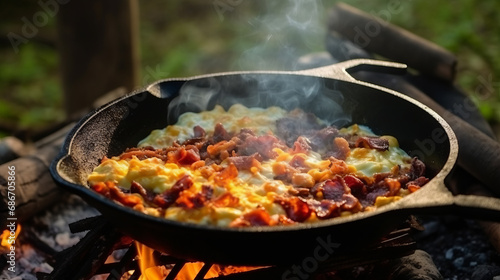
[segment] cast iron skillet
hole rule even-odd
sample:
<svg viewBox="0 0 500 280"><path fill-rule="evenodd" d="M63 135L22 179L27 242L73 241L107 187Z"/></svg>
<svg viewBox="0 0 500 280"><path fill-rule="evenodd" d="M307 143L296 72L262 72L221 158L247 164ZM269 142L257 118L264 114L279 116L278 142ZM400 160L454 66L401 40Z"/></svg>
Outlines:
<svg viewBox="0 0 500 280"><path fill-rule="evenodd" d="M149 246L181 258L223 264L262 265L299 262L309 257L339 254L355 247L362 247L378 239L405 220L411 214L454 214L480 218L498 219L500 211L500 199L460 195L453 196L443 182L454 166L458 151L457 141L453 132L441 117L420 103L392 90L355 80L347 73L361 68L382 71L404 71L406 65L370 60L352 60L331 66L296 72L244 72L224 73L180 79L169 79L156 82L146 88L114 101L90 113L79 122L68 135L61 152L53 162L50 169L53 178L63 188L79 195L96 208L120 231ZM360 213L346 217L327 220L313 224L304 224L281 227L227 228L182 223L149 216L118 204L90 190L86 183L86 177L104 156L118 155L128 147L133 147L154 129L158 129L176 121L176 117L182 112L212 109L215 104L220 104L227 108L238 101L249 107L254 106L266 107L275 105L290 109L298 106L340 126L356 123L367 125L379 134L394 135L399 141L401 147L411 155L418 155L427 165L427 175L432 178L424 188L398 201L371 212Z"/></svg>

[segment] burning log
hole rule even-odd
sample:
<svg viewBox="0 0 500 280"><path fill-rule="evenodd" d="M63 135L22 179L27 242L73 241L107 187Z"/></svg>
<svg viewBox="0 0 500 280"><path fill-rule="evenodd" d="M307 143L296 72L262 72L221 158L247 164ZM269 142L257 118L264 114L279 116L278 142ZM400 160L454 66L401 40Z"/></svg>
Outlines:
<svg viewBox="0 0 500 280"><path fill-rule="evenodd" d="M343 3L338 3L331 12L328 19L328 26L330 31L337 32L343 36L369 52L375 53L397 62L404 63L424 74L439 78L449 82L453 81L455 76L457 60L455 56L441 47L381 19L363 12L355 8ZM399 7L389 7L395 9ZM408 50L412 50L410 55Z"/></svg>

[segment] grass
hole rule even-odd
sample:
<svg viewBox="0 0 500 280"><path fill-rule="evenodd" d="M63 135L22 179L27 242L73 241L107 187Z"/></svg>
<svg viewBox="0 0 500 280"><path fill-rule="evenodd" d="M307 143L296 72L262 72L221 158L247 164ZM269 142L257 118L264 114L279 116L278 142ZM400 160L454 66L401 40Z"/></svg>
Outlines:
<svg viewBox="0 0 500 280"><path fill-rule="evenodd" d="M325 15L327 11L336 1L308 2L297 0L286 1L300 5L291 6L282 1L234 1L224 0L204 1L186 0L181 2L149 0L140 2L140 40L141 54L140 85L145 85L161 78L185 76L230 70L289 69L293 60L298 56L311 52L324 50ZM399 10L390 14L390 22L438 44L456 54L459 60L458 73L456 83L465 90L478 105L486 119L492 122L500 122L500 58L498 54L500 22L500 2L493 0L465 0L458 3L421 1L376 0L370 1L353 0L345 2L375 15L390 11L392 3L402 3ZM2 91L0 101L0 137L21 130L36 130L65 119L59 74L57 50L51 45L42 43L47 38L55 38L54 17L46 26L40 29L40 34L21 47L16 55L9 43L0 45L0 87ZM23 16L29 17L40 9L34 1L24 1L8 4L13 8L2 12L3 19L0 28L4 33L20 30Z"/></svg>

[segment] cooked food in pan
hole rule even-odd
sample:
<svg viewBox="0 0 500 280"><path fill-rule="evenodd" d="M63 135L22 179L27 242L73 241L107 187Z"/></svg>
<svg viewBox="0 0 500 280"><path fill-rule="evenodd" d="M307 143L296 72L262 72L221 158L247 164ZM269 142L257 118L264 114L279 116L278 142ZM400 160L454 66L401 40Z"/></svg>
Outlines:
<svg viewBox="0 0 500 280"><path fill-rule="evenodd" d="M196 113L189 112L181 115L177 123L160 130L155 130L135 147L110 158L104 157L88 178L88 183L93 190L117 202L148 214L178 221L232 227L285 225L299 223L309 223L371 210L400 199L422 187L427 181L424 163L407 155L398 145L397 139L391 136L377 136L367 127L356 125L340 129L328 125L313 115L298 109L288 112L278 107L262 108L250 108L237 104L226 110L217 105L213 110Z"/></svg>

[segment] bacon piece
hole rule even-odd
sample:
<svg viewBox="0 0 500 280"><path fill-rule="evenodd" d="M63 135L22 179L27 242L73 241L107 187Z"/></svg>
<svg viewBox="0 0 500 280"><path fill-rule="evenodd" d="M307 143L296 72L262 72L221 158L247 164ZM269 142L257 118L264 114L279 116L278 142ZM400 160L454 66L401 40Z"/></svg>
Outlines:
<svg viewBox="0 0 500 280"><path fill-rule="evenodd" d="M277 153L272 150L276 147L281 148L286 148L279 139L274 136L270 135L264 135L262 136L248 136L242 143L237 146L238 154L245 156L252 155L258 153L262 158L264 160L277 157Z"/></svg>
<svg viewBox="0 0 500 280"><path fill-rule="evenodd" d="M201 138L205 137L206 133L204 129L201 126L197 125L193 127L194 138Z"/></svg>
<svg viewBox="0 0 500 280"><path fill-rule="evenodd" d="M255 226L265 226L274 225L278 223L272 219L271 218L268 212L263 208L258 208L256 209L249 211L251 212L246 213L241 217L233 221L230 225L230 227L234 227Z"/></svg>
<svg viewBox="0 0 500 280"><path fill-rule="evenodd" d="M341 207L344 211L345 210L352 212L358 212L362 210L362 206L360 202L356 197L351 194L344 194L342 198L344 202Z"/></svg>
<svg viewBox="0 0 500 280"><path fill-rule="evenodd" d="M228 153L232 151L236 148L236 144L234 141L230 140L230 141L223 140L207 147L207 152L210 157L214 159L221 155L224 152Z"/></svg>
<svg viewBox="0 0 500 280"><path fill-rule="evenodd" d="M308 197L310 194L310 189L305 187L295 187L290 189L289 188L288 192L290 195L304 197Z"/></svg>
<svg viewBox="0 0 500 280"><path fill-rule="evenodd" d="M312 199L308 199L307 202L309 206L319 219L325 219L339 216L340 214L340 208L338 204L334 202L329 200L325 200L325 199L320 201Z"/></svg>
<svg viewBox="0 0 500 280"><path fill-rule="evenodd" d="M367 205L373 205L375 201L378 196L386 196L389 194L389 190L387 186L382 186L384 187L379 187L370 192L366 195L366 200L365 202L369 204Z"/></svg>
<svg viewBox="0 0 500 280"><path fill-rule="evenodd" d="M281 215L281 213L278 217L278 224L281 225L288 225L295 224L295 222L289 218L284 215Z"/></svg>
<svg viewBox="0 0 500 280"><path fill-rule="evenodd" d="M188 190L182 191L177 199L176 199L175 203L179 206L184 208L189 209L199 208L205 206L211 198L213 194L213 187L209 185L202 185L202 192L193 193Z"/></svg>
<svg viewBox="0 0 500 280"><path fill-rule="evenodd" d="M294 141L293 149L293 153L304 153L310 150L311 150L310 142L308 138L304 136L299 136L295 142Z"/></svg>
<svg viewBox="0 0 500 280"><path fill-rule="evenodd" d="M345 174L348 172L349 168L346 162L333 157L330 157L329 159L331 163L330 167L330 171L334 174L336 174L340 175Z"/></svg>
<svg viewBox="0 0 500 280"><path fill-rule="evenodd" d="M140 195L144 198L144 200L148 202L152 202L153 201L156 194L155 193L144 188L142 185L135 181L132 181L130 189L131 194L132 193L136 193Z"/></svg>
<svg viewBox="0 0 500 280"><path fill-rule="evenodd" d="M213 199L212 204L216 207L234 207L238 205L239 201L239 199L238 198L233 196L231 193L227 192L217 197L214 201Z"/></svg>
<svg viewBox="0 0 500 280"><path fill-rule="evenodd" d="M133 207L142 203L143 202L141 198L135 195L126 193L113 182L109 181L105 182L100 182L90 187L97 192L128 207Z"/></svg>
<svg viewBox="0 0 500 280"><path fill-rule="evenodd" d="M238 170L250 170L251 167L256 167L260 166L260 162L257 160L258 156L258 154L253 154L255 155L247 156L239 156L229 157L227 160L231 163L235 165Z"/></svg>
<svg viewBox="0 0 500 280"><path fill-rule="evenodd" d="M194 146L189 146L185 148L183 147L179 148L175 153L175 161L180 164L183 165L190 165L195 162L200 160L200 157L198 149Z"/></svg>
<svg viewBox="0 0 500 280"><path fill-rule="evenodd" d="M369 186L369 192L366 196L366 199L368 203L373 204L378 196L393 196L398 195L401 186L400 182L396 179L387 177L371 186Z"/></svg>
<svg viewBox="0 0 500 280"><path fill-rule="evenodd" d="M347 158L350 154L350 149L349 144L346 139L345 139L341 137L335 137L332 142L332 149L329 151L325 153L325 157L329 156L328 157L332 156L340 160L346 160Z"/></svg>
<svg viewBox="0 0 500 280"><path fill-rule="evenodd" d="M344 185L341 180L337 179L333 180L329 179L324 182L324 183L322 187L323 198L337 202L342 202L343 200L343 195L348 192L348 191Z"/></svg>
<svg viewBox="0 0 500 280"><path fill-rule="evenodd" d="M137 148L132 148L128 149L118 157L122 160L131 158L134 156L138 158L140 160L144 160L150 158L156 157L159 158L164 161L167 161L167 152L169 152L165 149L157 150L153 148L148 146L149 147Z"/></svg>
<svg viewBox="0 0 500 280"><path fill-rule="evenodd" d="M358 198L362 198L365 197L367 193L367 189L364 183L358 178L352 175L347 175L343 177L344 181L346 184L350 189L351 194Z"/></svg>
<svg viewBox="0 0 500 280"><path fill-rule="evenodd" d="M359 137L355 143L355 147L362 148L377 149L375 150L385 151L389 149L389 141L386 139L378 137Z"/></svg>
<svg viewBox="0 0 500 280"><path fill-rule="evenodd" d="M306 171L309 169L305 161L307 159L303 156L305 155L294 155L290 161L289 160L289 165L293 167L294 168L299 169L302 171Z"/></svg>
<svg viewBox="0 0 500 280"><path fill-rule="evenodd" d="M410 169L409 174L411 180L414 180L420 177L424 176L426 167L424 163L415 157L413 159L412 157L411 165Z"/></svg>
<svg viewBox="0 0 500 280"><path fill-rule="evenodd" d="M96 191L96 192L101 194L105 196L105 197L109 197L110 195L109 189L104 182L99 182L90 186L92 190Z"/></svg>
<svg viewBox="0 0 500 280"><path fill-rule="evenodd" d="M253 130L249 128L241 128L239 133L234 136L236 138L240 140L240 141L244 141L250 136L255 136L255 134Z"/></svg>
<svg viewBox="0 0 500 280"><path fill-rule="evenodd" d="M336 128L332 126L329 126L317 131L309 137L310 143L311 141L311 146L314 150L321 149L328 149L333 142L334 138L338 136L340 132Z"/></svg>
<svg viewBox="0 0 500 280"><path fill-rule="evenodd" d="M229 140L232 138L221 123L217 123L214 128L213 139L214 143L216 143L225 140Z"/></svg>
<svg viewBox="0 0 500 280"><path fill-rule="evenodd" d="M223 185L227 182L237 177L238 175L238 170L235 165L230 163L228 167L225 168L221 171L215 176L214 180L217 185Z"/></svg>
<svg viewBox="0 0 500 280"><path fill-rule="evenodd" d="M153 203L164 209L168 208L171 205L176 201L182 191L189 189L193 184L193 179L188 175L186 175L181 178L169 189L160 194L156 195L154 199L153 198Z"/></svg>
<svg viewBox="0 0 500 280"><path fill-rule="evenodd" d="M405 184L407 185L404 186L411 191L412 192L413 192L419 189L426 184L429 180L428 178L422 176Z"/></svg>
<svg viewBox="0 0 500 280"><path fill-rule="evenodd" d="M312 212L308 205L302 198L296 197L291 197L287 198L278 198L274 201L281 205L287 214L287 217L296 222L302 222L306 220L310 216Z"/></svg>
<svg viewBox="0 0 500 280"><path fill-rule="evenodd" d="M398 195L400 190L401 186L400 182L396 179L392 178L386 178L385 180L384 178L384 182L389 188L389 196L394 196Z"/></svg>

